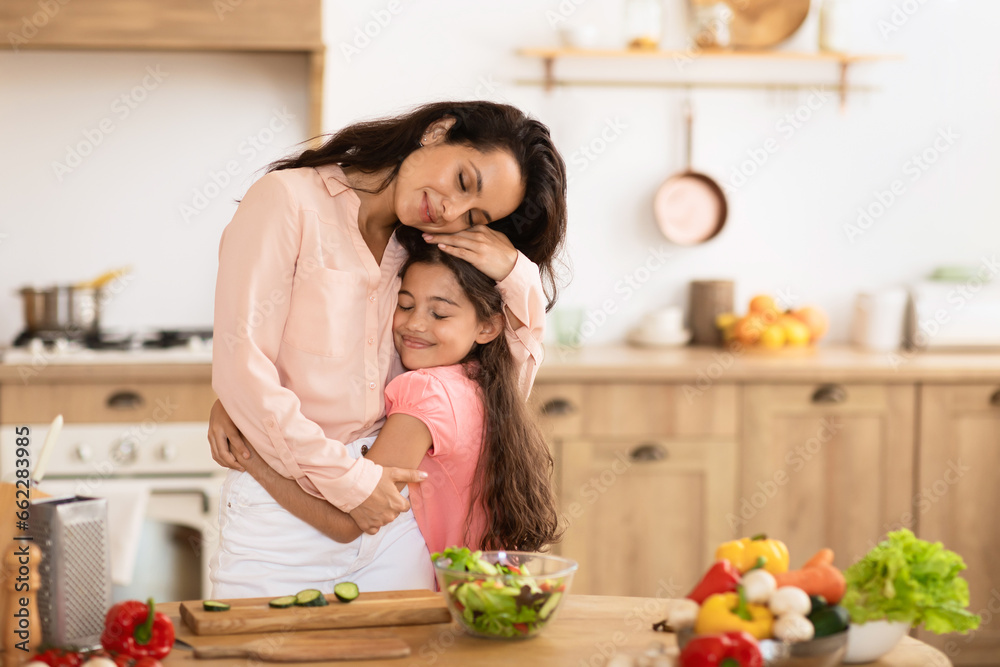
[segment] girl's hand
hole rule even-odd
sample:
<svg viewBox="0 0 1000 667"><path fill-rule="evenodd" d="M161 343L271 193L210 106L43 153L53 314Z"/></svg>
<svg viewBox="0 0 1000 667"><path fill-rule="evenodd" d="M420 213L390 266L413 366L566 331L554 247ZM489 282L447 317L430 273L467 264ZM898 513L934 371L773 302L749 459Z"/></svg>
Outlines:
<svg viewBox="0 0 1000 667"><path fill-rule="evenodd" d="M249 459L251 454L238 429L218 399L212 406L208 432L208 439L211 447L213 459L222 466L241 472L245 471L240 462L240 456L244 460Z"/></svg>
<svg viewBox="0 0 1000 667"><path fill-rule="evenodd" d="M446 253L467 261L483 273L498 282L506 278L513 269L519 254L507 237L485 225L477 225L466 230L449 234L424 234L423 239L429 243L435 243Z"/></svg>

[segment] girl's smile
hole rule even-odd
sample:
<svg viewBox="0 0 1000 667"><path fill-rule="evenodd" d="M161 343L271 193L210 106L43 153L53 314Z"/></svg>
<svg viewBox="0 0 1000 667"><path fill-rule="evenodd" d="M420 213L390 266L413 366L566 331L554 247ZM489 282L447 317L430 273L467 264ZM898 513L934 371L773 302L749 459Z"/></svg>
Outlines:
<svg viewBox="0 0 1000 667"><path fill-rule="evenodd" d="M403 278L393 319L393 331L394 343L405 368L412 370L460 363L469 353L475 344L489 342L501 332L501 320L483 323L478 319L475 308L462 289L453 272L444 266L415 263L408 268Z"/></svg>

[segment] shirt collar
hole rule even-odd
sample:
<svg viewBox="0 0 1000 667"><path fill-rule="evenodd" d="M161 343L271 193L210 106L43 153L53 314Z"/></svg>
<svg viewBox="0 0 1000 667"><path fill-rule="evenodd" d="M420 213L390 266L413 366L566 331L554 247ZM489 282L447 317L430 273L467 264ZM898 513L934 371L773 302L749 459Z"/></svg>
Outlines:
<svg viewBox="0 0 1000 667"><path fill-rule="evenodd" d="M341 167L334 163L318 166L316 169L326 186L328 191L331 196L336 196L347 190L352 190Z"/></svg>

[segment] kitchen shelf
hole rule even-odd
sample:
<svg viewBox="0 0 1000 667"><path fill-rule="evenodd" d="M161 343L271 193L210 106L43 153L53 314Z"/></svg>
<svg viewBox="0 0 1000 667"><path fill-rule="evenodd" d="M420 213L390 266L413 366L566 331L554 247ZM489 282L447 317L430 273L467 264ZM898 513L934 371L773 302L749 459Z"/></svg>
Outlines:
<svg viewBox="0 0 1000 667"><path fill-rule="evenodd" d="M151 51L291 53L305 55L309 106L309 133L315 137L321 133L325 49L321 32L321 0L168 0L87 0L83 2L52 2L47 5L36 0L3 0L0 4L0 34L6 35L0 47L10 50L40 50Z"/></svg>
<svg viewBox="0 0 1000 667"><path fill-rule="evenodd" d="M848 86L848 69L853 65L884 60L900 60L903 56L891 54L871 54L832 52L813 52L705 49L695 52L683 50L656 50L543 48L523 48L517 51L520 56L542 59L544 72L542 80L519 80L522 85L542 85L547 92L557 86L699 88L741 89L771 89L798 90L825 84L788 83L751 81L747 82L701 81L684 79L653 81L633 81L618 79L558 79L555 74L555 62L560 59L642 60L777 61L806 63L833 64L839 67L838 91L842 110L846 107L847 93L851 91L870 91L878 89L864 86Z"/></svg>

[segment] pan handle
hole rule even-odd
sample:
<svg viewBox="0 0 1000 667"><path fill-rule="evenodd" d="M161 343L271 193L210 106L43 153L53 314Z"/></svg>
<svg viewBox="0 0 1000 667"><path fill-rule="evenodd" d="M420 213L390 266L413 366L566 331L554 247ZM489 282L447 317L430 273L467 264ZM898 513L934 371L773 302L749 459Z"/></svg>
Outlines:
<svg viewBox="0 0 1000 667"><path fill-rule="evenodd" d="M691 171L692 167L692 154L693 150L692 146L693 126L693 112L690 97L686 97L684 102L683 109L685 132L685 171Z"/></svg>

